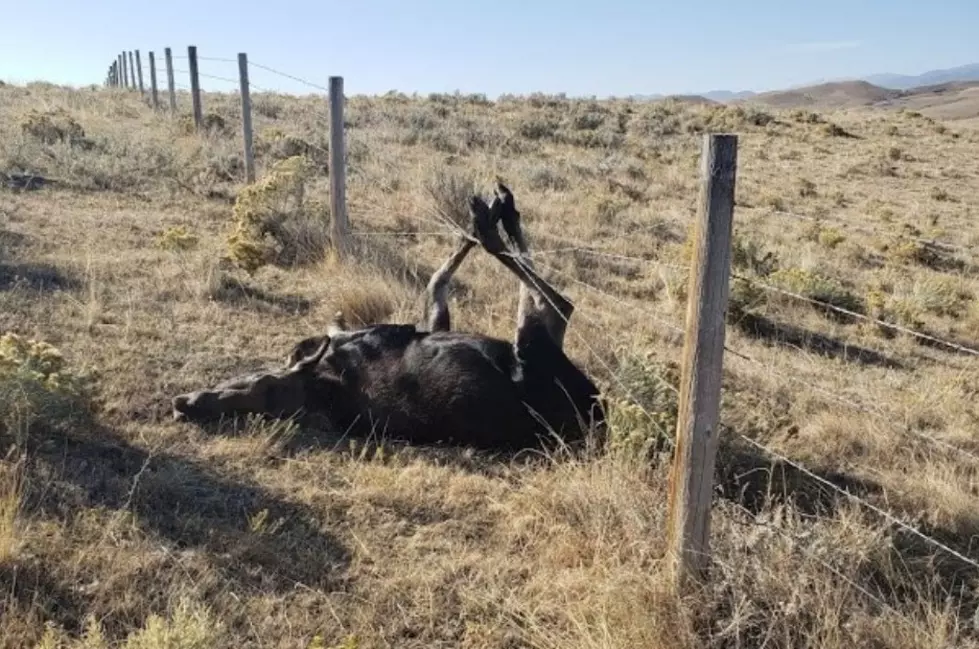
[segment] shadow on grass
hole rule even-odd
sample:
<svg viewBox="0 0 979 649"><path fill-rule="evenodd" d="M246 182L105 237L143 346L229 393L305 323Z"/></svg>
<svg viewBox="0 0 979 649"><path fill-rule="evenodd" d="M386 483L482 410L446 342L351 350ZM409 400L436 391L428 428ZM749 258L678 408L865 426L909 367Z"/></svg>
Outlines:
<svg viewBox="0 0 979 649"><path fill-rule="evenodd" d="M33 435L18 445L28 458L24 516L69 521L90 508L126 512L141 530L163 541L168 553L190 550L205 554L208 567L219 575L220 587L234 593L288 593L298 587L327 591L342 587L349 558L348 550L324 528L314 511L193 460L168 453L150 455L106 429L84 427L92 433ZM0 590L17 598L28 598L22 605L43 607L68 630L83 625L80 607L68 596L78 584L57 584L38 573L36 589L22 580L20 587L10 582L17 575L0 571ZM118 619L114 625L111 611L105 611L107 628L126 625ZM5 449L15 440L0 434L0 447ZM153 598L157 589L147 586L144 597Z"/></svg>
<svg viewBox="0 0 979 649"><path fill-rule="evenodd" d="M220 286L211 294L213 298L218 301L262 312L275 312L304 315L309 312L312 305L311 301L299 295L277 295L266 291L260 288L248 285L223 275Z"/></svg>
<svg viewBox="0 0 979 649"><path fill-rule="evenodd" d="M897 360L870 349L846 343L832 337L789 324L781 323L764 316L744 311L731 321L741 332L750 337L776 345L797 350L802 350L831 358L865 365L896 369L901 369L905 366Z"/></svg>
<svg viewBox="0 0 979 649"><path fill-rule="evenodd" d="M895 508L883 502L887 495L879 483L837 472L808 468L816 478L785 462L772 457L749 445L724 438L717 456L715 480L722 498L737 503L755 515L777 504L790 504L805 516L832 518L840 504L853 499L828 485L824 481L885 511L896 512ZM979 596L973 586L979 579L979 568L867 508L867 516L888 529L893 542L888 545L884 556L858 559L859 567L849 576L882 599L897 604L919 605L927 601L938 610L946 608L954 600L960 619L971 618L979 608ZM972 541L979 535L979 517L959 522L957 531L910 521L905 515L893 513L898 520L906 520L909 526L971 560L979 563Z"/></svg>
<svg viewBox="0 0 979 649"><path fill-rule="evenodd" d="M0 290L26 289L36 291L47 291L76 290L82 286L82 282L71 274L51 264L36 262L6 263L0 262Z"/></svg>

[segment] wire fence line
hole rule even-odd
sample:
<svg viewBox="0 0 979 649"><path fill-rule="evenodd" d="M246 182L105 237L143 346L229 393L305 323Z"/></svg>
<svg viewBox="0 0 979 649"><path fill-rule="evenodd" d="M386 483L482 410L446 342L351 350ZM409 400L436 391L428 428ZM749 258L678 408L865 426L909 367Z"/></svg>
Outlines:
<svg viewBox="0 0 979 649"><path fill-rule="evenodd" d="M891 513L858 496L810 470L801 464L746 436L728 428L727 431L761 451L801 472L809 478L814 480L864 507L924 542L958 559L974 568L979 569L979 562L965 555L942 542L929 536Z"/></svg>
<svg viewBox="0 0 979 649"><path fill-rule="evenodd" d="M949 341L894 323L889 322L807 296L752 278L736 273L732 273L732 277L742 280L765 290L828 309L847 316L859 319L933 343L937 344L974 356L979 356L979 351L954 342Z"/></svg>
<svg viewBox="0 0 979 649"><path fill-rule="evenodd" d="M766 446L721 424L731 434L837 492L867 508L916 537L978 569L979 563L936 539L932 538L888 511L836 485L803 466ZM748 282L760 288L860 319L974 356L979 356L979 350L847 309L732 272L731 277ZM579 241L549 234L552 239L569 242L572 246L534 251L533 256L544 256L570 252L618 261L656 266L689 273L691 267L579 245ZM574 334L605 370L610 378L662 433L662 437L670 447L676 446L668 431L663 431L660 421L640 401L615 369L582 334L573 328ZM725 351L743 360L756 364L781 377L795 381L846 406L875 417L883 417L881 412L791 375L774 371L763 363L742 352L725 347ZM350 233L359 236L438 236L450 232L473 239L448 214L440 213L434 217L420 218L423 222L437 224L440 228L434 231L390 232L362 230ZM611 299L621 306L636 310L636 305L554 267L541 263L541 268L563 276L578 285ZM926 441L936 443L951 451L979 461L979 456L947 442L916 431L906 431ZM327 88L259 63L249 61L249 65L329 93ZM685 333L682 327L652 315L645 308L646 317L673 333ZM629 233L616 234L599 242L605 246L614 240L636 235L636 233L664 227L661 222ZM525 272L534 267L532 262L520 255L509 253ZM197 71L199 77L232 83L238 80ZM201 61L235 63L234 59L215 57L197 57ZM658 375L660 382L674 394L679 394L679 389ZM570 322L545 294L546 299L568 326ZM310 143L312 149L329 154L326 148ZM924 243L938 246L953 245L919 239ZM247 87L265 91L248 80ZM529 281L540 288L533 276L528 274ZM579 318L595 325L590 319L578 313ZM817 221L816 217L789 215ZM189 74L189 70L173 70L182 74Z"/></svg>
<svg viewBox="0 0 979 649"><path fill-rule="evenodd" d="M745 442L767 455L792 467L817 482L865 508L936 549L949 554L975 568L979 569L979 562L967 556L944 543L926 534L914 526L888 511L835 484L794 460L747 436L734 430L722 423L721 426L728 434ZM615 381L620 383L627 395L654 423L658 424L654 416L643 407L615 372L583 337L579 336L588 351L598 359L606 368ZM900 615L895 609L865 588L841 573L831 565L814 556L815 560L864 594L893 612ZM760 364L760 362L743 353L726 347L725 350L740 358ZM551 306L570 327L570 322L560 311L550 298L544 295ZM526 270L528 266L520 254L509 254ZM871 410L854 402L842 401L863 411L873 414ZM951 449L977 459L975 455L951 445L945 445ZM678 389L659 377L672 392L679 394ZM923 439L944 444L942 440L923 435ZM589 285L588 288L614 298L611 294ZM671 448L675 445L668 435L665 439ZM529 279L539 288L539 284L528 275ZM735 504L750 514L739 502ZM819 387L806 383L811 389Z"/></svg>
<svg viewBox="0 0 979 649"><path fill-rule="evenodd" d="M947 450L979 463L979 455L949 442L913 429L900 427L891 423L885 412L873 408L857 401L841 396L830 390L798 376L777 370L766 364L744 353L726 346L725 352L735 357L763 368L769 373L779 378L796 383L812 391L820 394L832 402L873 417L875 421L884 424L886 428L900 434L907 434L937 445Z"/></svg>
<svg viewBox="0 0 979 649"><path fill-rule="evenodd" d="M330 89L302 78L289 74L259 63L251 62L249 64L279 76L293 80L315 89L321 90L328 93Z"/></svg>
<svg viewBox="0 0 979 649"><path fill-rule="evenodd" d="M875 603L891 613L917 631L925 635L925 632L916 621L903 614L885 600L882 594L876 594L847 575L827 561L817 556L796 537L781 527L771 522L760 521L758 516L742 504L738 502L732 502L733 507L748 519L747 523L737 520L734 516L730 516L730 520L739 525L745 525L760 526L773 531L790 543L793 548L833 574L838 578Z"/></svg>
<svg viewBox="0 0 979 649"><path fill-rule="evenodd" d="M979 455L949 442L913 429L894 425L885 412L844 396L791 373L779 371L743 352L725 345L725 352L737 358L762 368L767 372L782 379L794 382L813 392L820 394L831 402L868 415L889 429L899 434L907 434L979 463ZM673 333L683 334L684 330L681 326L664 320L657 314L652 313L648 308L635 304L630 304L618 296L590 284L552 266L538 262L539 266L574 283L584 287L622 306L633 310L638 309L644 317L658 324Z"/></svg>

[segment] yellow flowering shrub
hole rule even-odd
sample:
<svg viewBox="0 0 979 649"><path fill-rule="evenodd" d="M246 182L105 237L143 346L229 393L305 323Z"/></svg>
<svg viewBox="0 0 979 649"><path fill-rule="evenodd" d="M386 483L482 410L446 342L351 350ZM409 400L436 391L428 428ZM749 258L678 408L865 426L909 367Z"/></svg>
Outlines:
<svg viewBox="0 0 979 649"><path fill-rule="evenodd" d="M26 338L12 332L0 336L0 417L0 432L11 429L22 430L37 423L44 423L53 428L65 424L90 413L94 389L91 375L70 368L59 350L46 342Z"/></svg>
<svg viewBox="0 0 979 649"><path fill-rule="evenodd" d="M157 245L161 248L167 250L188 250L196 247L199 238L182 225L167 228L157 237Z"/></svg>
<svg viewBox="0 0 979 649"><path fill-rule="evenodd" d="M309 225L318 220L311 206L303 204L306 185L313 175L314 167L307 157L300 155L284 159L273 164L263 179L242 189L236 199L233 209L233 230L228 238L229 258L248 273L254 273L258 268L284 258L297 258L301 252L298 247L317 238L307 236L310 231ZM324 224L319 223L319 231L325 233Z"/></svg>

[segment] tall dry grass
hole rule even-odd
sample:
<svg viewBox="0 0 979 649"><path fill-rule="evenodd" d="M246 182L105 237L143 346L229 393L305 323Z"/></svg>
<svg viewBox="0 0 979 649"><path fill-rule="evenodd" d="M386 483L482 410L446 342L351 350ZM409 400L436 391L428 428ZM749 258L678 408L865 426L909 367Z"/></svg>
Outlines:
<svg viewBox="0 0 979 649"><path fill-rule="evenodd" d="M152 112L131 93L34 85L0 87L0 171L38 171L57 182L36 192L0 191L0 329L56 345L69 373L94 371L96 392L80 402L36 390L29 404L75 404L78 408L35 410L29 425L2 428L0 452L26 458L14 481L0 489L0 646L243 647L977 647L975 570L737 439L743 433L969 555L976 530L976 374L970 359L735 282L727 344L757 362L727 357L722 418L730 430L718 457L710 582L692 593L673 594L662 571L668 451L661 438L675 423L675 397L662 383L675 381L686 295L687 233L696 202L699 135L707 130L736 130L740 139L734 268L740 274L975 346L979 342L971 197L979 188L972 152L979 137L970 122L940 124L919 115L866 110L819 114L662 102L568 100L562 97L386 96L348 98L349 202L357 252L350 260L314 255L279 256L247 273L228 252L243 177L234 96L206 94L211 132L193 135L185 96L177 118ZM614 448L585 458L490 458L459 449L415 449L337 437L312 425L254 420L206 432L169 421L168 397L246 369L279 363L297 339L322 332L339 309L355 322L418 320L424 283L454 245L464 191L488 188L498 176L514 190L539 268L577 303L566 347L613 398ZM325 116L322 99L255 95L259 176L297 155L312 164L300 209L285 214L302 232L319 233L328 196ZM478 250L464 263L451 294L454 327L512 338L517 284ZM966 250L918 249L913 242L927 237Z"/></svg>

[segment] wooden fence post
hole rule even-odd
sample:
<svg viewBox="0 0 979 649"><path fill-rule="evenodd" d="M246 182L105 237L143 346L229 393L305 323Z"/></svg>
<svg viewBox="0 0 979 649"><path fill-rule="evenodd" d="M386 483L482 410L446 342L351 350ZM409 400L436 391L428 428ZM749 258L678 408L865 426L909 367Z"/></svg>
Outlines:
<svg viewBox="0 0 979 649"><path fill-rule="evenodd" d="M154 110L158 110L159 106L158 91L155 56L154 51L150 51L148 55L150 71L151 99L151 103Z"/></svg>
<svg viewBox="0 0 979 649"><path fill-rule="evenodd" d="M341 254L346 251L349 237L349 225L345 199L345 177L346 173L345 152L343 76L330 76L329 81L330 128L330 164L329 168L333 245L335 250Z"/></svg>
<svg viewBox="0 0 979 649"><path fill-rule="evenodd" d="M145 93L143 79L143 73L141 59L140 55L140 51L137 49L135 52L136 67L138 78L138 85L141 96L145 96Z"/></svg>
<svg viewBox="0 0 979 649"><path fill-rule="evenodd" d="M188 46L189 72L190 76L193 111L195 126L198 131L202 128L203 118L200 91L197 52L196 46Z"/></svg>
<svg viewBox="0 0 979 649"><path fill-rule="evenodd" d="M689 286L674 462L670 475L667 553L668 567L675 586L682 589L689 578L703 579L709 562L710 516L715 459L718 443L719 414L725 331L725 314L728 302L732 228L737 160L737 135L706 134L703 140L699 213L693 231L693 255Z"/></svg>
<svg viewBox="0 0 979 649"><path fill-rule="evenodd" d="M172 61L172 53L170 47L165 47L165 60L169 97L170 113L176 113L176 101L175 86L174 71Z"/></svg>
<svg viewBox="0 0 979 649"><path fill-rule="evenodd" d="M122 63L122 79L124 88L129 88L128 67L125 52L122 52L119 57Z"/></svg>
<svg viewBox="0 0 979 649"><path fill-rule="evenodd" d="M238 57L242 121L243 143L246 180L249 184L255 182L255 172L253 148L253 141L251 107L247 57L247 53L239 53Z"/></svg>
<svg viewBox="0 0 979 649"><path fill-rule="evenodd" d="M129 50L128 54L129 62L130 78L131 88L135 89L137 87L136 80L135 62L133 52Z"/></svg>

